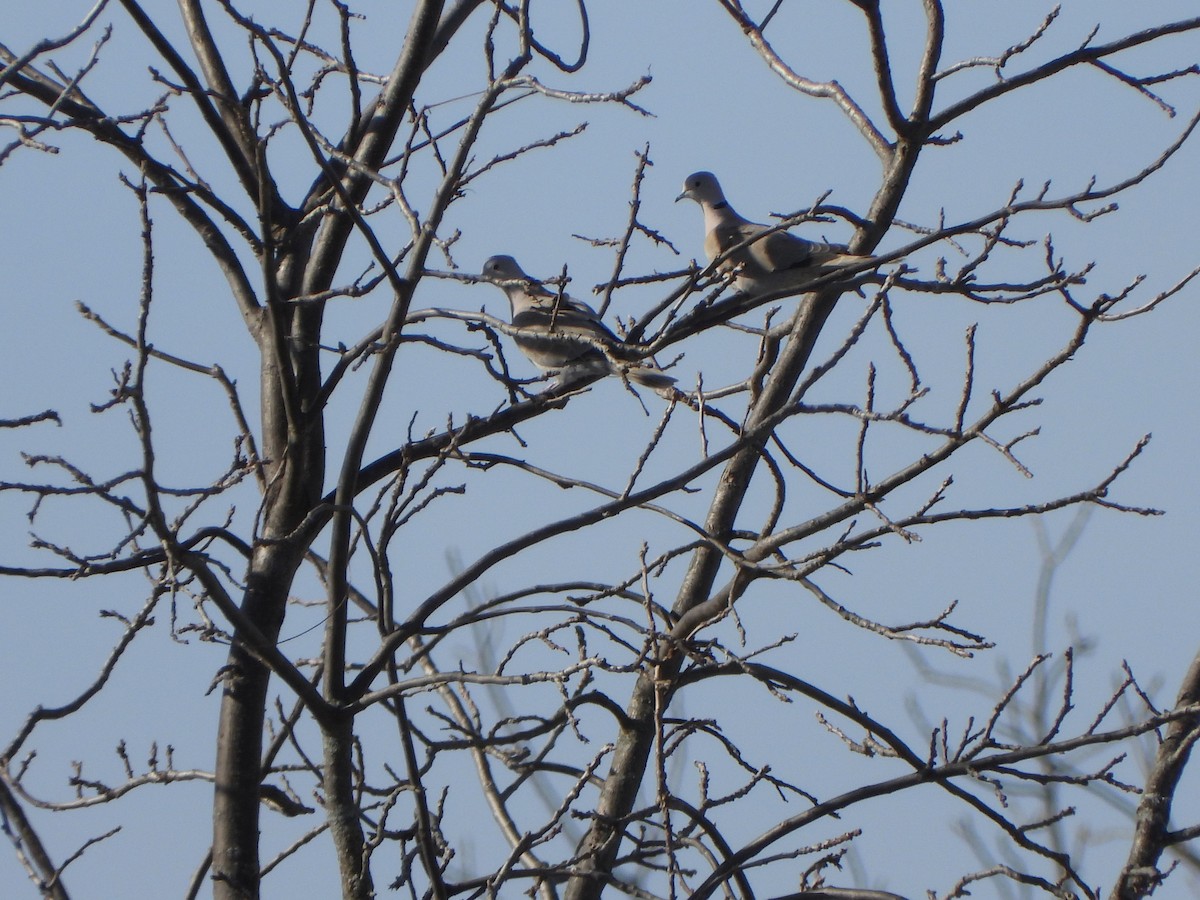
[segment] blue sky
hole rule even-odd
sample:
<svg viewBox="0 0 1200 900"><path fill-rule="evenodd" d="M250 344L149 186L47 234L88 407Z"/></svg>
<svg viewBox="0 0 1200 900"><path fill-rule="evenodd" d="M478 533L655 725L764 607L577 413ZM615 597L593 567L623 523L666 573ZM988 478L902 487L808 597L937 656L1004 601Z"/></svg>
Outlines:
<svg viewBox="0 0 1200 900"><path fill-rule="evenodd" d="M672 201L689 171L716 171L737 210L755 221L805 208L821 195L862 214L880 183L879 160L832 106L797 94L769 72L715 2L609 0L592 8L591 61L570 80L540 64L531 70L548 84L584 91L618 90L649 72L654 80L636 98L654 117L611 106L521 102L487 123L477 159L588 121L583 135L496 169L451 210L444 230L461 229L454 262L472 273L493 253L512 253L530 273L549 278L566 263L578 298L611 272L611 254L571 236L614 237L624 225L636 152L650 145L641 219L671 240L681 255L639 243L629 257L632 272L675 269L703 255L699 211ZM1078 719L1086 723L1127 662L1165 707L1196 648L1194 620L1200 517L1194 450L1200 440L1197 288L1193 285L1146 316L1099 327L1079 354L1038 390L1045 402L1000 428L1005 438L1038 426L1042 433L1019 446L1029 479L995 454L976 449L955 466L955 503L1003 506L1048 499L1092 486L1151 431L1154 440L1113 492L1116 501L1165 509L1156 519L1096 510L1075 550L1055 573L1047 645L1080 645ZM127 469L135 442L123 413L91 414L129 353L75 313L79 300L127 330L135 325L140 273L136 203L116 177L128 164L80 136L53 135L57 156L19 152L0 169L0 207L8 212L0 253L6 345L0 418L57 408L65 425L0 432L0 479L34 480L18 453L64 454L110 476ZM925 153L899 218L922 224L968 220L1001 206L1017 179L1064 193L1116 180L1152 161L1197 109L1199 78L1163 86L1176 118L1096 70L1076 72L963 118L961 143ZM896 622L932 616L957 599L957 622L999 644L971 661L920 650L922 661L952 675L1002 683L998 671L1020 671L1031 657L1030 620L1040 563L1037 533L1028 520L927 529L915 545L892 540L820 583L862 614ZM70 761L86 757L92 775L119 782L121 765L110 749L123 736L140 762L152 741L175 746L177 768L209 769L219 696L206 692L224 657L224 647L172 641L164 607L99 699L40 739L31 781L49 798L66 800ZM795 633L779 662L906 728L918 747L925 724L906 704L932 718L985 716L999 691L979 698L924 682L907 649L854 629L792 588L770 585L738 607L752 647ZM33 706L62 704L93 678L120 629L98 611L137 612L147 587L135 576L98 583L4 582L0 726L6 744ZM1193 143L1106 216L1085 225L1059 213L1022 218L1013 233L1033 241L1050 234L1069 268L1097 261L1080 298L1115 292L1143 273L1145 300L1194 269L1200 151ZM37 818L60 860L86 838L123 822L124 832L89 851L67 871L77 897L111 896L97 885L135 884L156 896L178 896L207 845L209 787L199 783L145 788L109 808ZM1072 321L1054 298L994 309L934 295L895 294L895 323L932 393L918 408L933 419L957 403L967 326L978 323L977 376L981 389L1008 389L1067 339ZM257 359L224 282L197 242L162 203L155 208L156 297L150 323L155 346L200 361L221 363L253 399ZM471 561L512 529L532 527L592 501L547 485L467 474L469 493L433 504L392 561L416 597L446 580L449 553ZM649 415L611 378L557 413L519 429L538 463L619 489L658 421L662 403L648 396ZM967 853L945 854L947 805L921 806L933 793L869 806L828 832L863 826L864 885L919 895L977 867ZM812 725L812 708L774 703L745 685L715 685L681 694L677 712L729 711L728 732L752 747L786 741L797 771L830 794L863 778L864 765ZM231 420L222 395L203 379L159 367L151 382L165 483L216 479L230 456ZM414 433L491 409L503 396L463 362L418 347L401 356L369 458L394 448L415 415ZM499 565L479 588L499 592L553 577L612 578L633 568L643 540L657 553L686 539L678 527L641 513ZM772 28L780 51L812 78L835 78L876 111L863 27L847 3L787 3ZM1038 27L1046 3L949 3L945 62L997 53ZM1190 2L1067 4L1068 8L1022 66L1077 45L1099 24L1096 41L1196 12ZM101 17L115 26L88 91L115 113L156 95L145 73L153 57L115 6ZM435 65L417 97L441 123L467 113L482 79L480 19L465 28L458 54ZM880 397L899 398L908 382L877 326L815 397L861 403L869 363L878 364ZM724 331L685 342L677 375L713 386L746 377L754 340ZM828 474L852 475L853 428L814 416L788 428L789 439ZM0 40L17 52L72 25L88 5L62 2L49 11L16 4L0 13ZM43 508L35 530L70 545L103 551L115 518L58 501ZM408 12L373 2L355 34L360 67L386 71ZM426 279L413 304L507 315L504 297L495 287ZM332 856L318 849L267 882L263 896L333 896ZM0 492L0 563L47 564L28 544L28 499ZM378 322L388 303L382 293L331 308L327 343L351 342ZM896 72L911 72L919 51L920 4L911 3L888 19ZM658 476L688 464L700 453L696 427L680 419L649 466ZM1139 73L1186 66L1197 58L1194 35L1121 59ZM568 53L576 26L565 5L535 4L540 37ZM290 200L311 183L311 163L284 139L272 149ZM1100 873L1108 885L1125 850L1124 833L1095 809ZM297 656L317 654L321 610L295 609L284 629ZM863 309L850 294L831 318L814 358L832 353ZM980 280L1017 279L1037 272L1037 254L998 253ZM361 375L348 380L330 423L331 459L352 416ZM868 458L879 476L913 446L883 429ZM609 317L639 314L666 291L656 285L619 292ZM10 896L34 896L12 853L0 853L0 884ZM185 120L177 137L221 179L228 176ZM925 276L954 250L942 243L906 260ZM828 498L799 487L788 515L803 519ZM280 847L311 824L272 821L267 847ZM385 240L402 241L405 224L393 210L373 220ZM982 69L944 81L946 97L988 82ZM434 182L423 172L413 177L413 205L425 208ZM847 240L840 225L807 225L805 237ZM675 501L678 509L702 517L708 492ZM1069 510L1043 522L1052 538L1069 528ZM1160 895L1183 897L1195 886L1178 877ZM1194 778L1178 825L1194 822ZM910 237L894 228L879 249L901 247ZM322 597L312 578L297 583L304 600ZM68 69L91 44L56 55ZM469 341L459 326L439 325L436 333ZM180 619L194 620L191 598L178 598ZM146 5L174 23L174 3ZM517 453L514 441L495 439L489 449ZM238 521L248 521L254 503L243 496ZM336 110L317 115L336 134ZM479 857L497 850L481 835ZM659 588L669 603L673 572ZM510 354L521 375L534 369Z"/></svg>

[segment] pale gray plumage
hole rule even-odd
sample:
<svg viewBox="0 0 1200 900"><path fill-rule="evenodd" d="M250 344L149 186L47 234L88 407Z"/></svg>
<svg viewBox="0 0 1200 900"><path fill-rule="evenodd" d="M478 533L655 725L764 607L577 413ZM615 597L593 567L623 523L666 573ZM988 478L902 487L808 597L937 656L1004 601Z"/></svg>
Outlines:
<svg viewBox="0 0 1200 900"><path fill-rule="evenodd" d="M489 258L484 264L482 278L500 287L509 299L512 326L520 331L513 337L517 346L536 366L545 371L562 371L567 378L576 373L623 374L634 382L656 389L672 385L676 379L664 373L653 360L637 357L603 322L591 307L566 295L549 290L522 270L513 257L502 255Z"/></svg>
<svg viewBox="0 0 1200 900"><path fill-rule="evenodd" d="M718 269L723 273L734 273L737 289L752 294L778 293L783 291L802 292L816 279L845 267L868 262L872 257L851 254L846 246L807 241L783 230L771 231L769 226L751 222L739 215L727 202L717 179L712 173L701 171L689 176L676 200L692 199L702 207L706 236L703 250L711 261L733 249Z"/></svg>

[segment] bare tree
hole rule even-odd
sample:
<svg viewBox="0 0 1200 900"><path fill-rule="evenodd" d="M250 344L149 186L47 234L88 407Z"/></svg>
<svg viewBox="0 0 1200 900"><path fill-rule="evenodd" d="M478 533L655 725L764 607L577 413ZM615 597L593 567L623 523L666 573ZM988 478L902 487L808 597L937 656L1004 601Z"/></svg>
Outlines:
<svg viewBox="0 0 1200 900"><path fill-rule="evenodd" d="M581 80L592 48L588 4L576 2L578 45L569 52L539 35L540 6L496 0L415 0L407 22L367 19L337 0L267 23L228 0L160 12L131 0L100 0L72 31L25 48L0 46L4 163L53 152L99 170L115 157L140 224L127 247L141 258L140 296L114 317L80 303L80 313L128 356L96 415L127 417L136 448L117 467L60 410L29 411L10 395L3 425L34 435L58 422L65 451L25 454L39 478L4 477L0 492L26 498L39 562L5 562L0 572L23 580L68 580L76 591L141 574L148 589L141 605L107 612L123 629L101 669L66 705L34 707L1 754L0 813L19 860L43 896L66 897L70 865L110 835L64 851L30 813L110 805L153 784L212 782L212 849L197 848L189 896L258 897L265 879L324 848L333 852L344 897L365 899L389 888L429 897L763 896L783 883L809 897L889 897L879 890L834 887L866 801L934 788L1007 841L1009 853L930 891L955 898L992 879L1053 896L1101 897L1100 880L1061 837L1077 795L1142 792L1113 898L1146 897L1171 873L1161 857L1198 833L1171 823L1171 803L1200 727L1200 661L1190 667L1172 707L1160 710L1129 670L1099 706L1077 716L1072 657L1045 647L976 713L915 731L899 714L863 710L836 680L818 684L781 629L765 638L741 614L756 597L782 590L840 618L842 632L971 659L994 644L944 602L914 621L887 621L840 594L835 576L864 553L898 552L924 532L1081 507L1148 517L1159 511L1114 498L1114 487L1147 446L1144 437L1077 489L1012 503L963 491L987 452L1021 475L1045 383L1103 328L1116 328L1173 299L1200 271L1190 260L1167 289L1093 283L1093 263L1068 263L1027 221L1054 215L1068 224L1104 217L1191 144L1200 113L1184 114L1171 142L1106 182L1085 175L1071 188L1018 184L969 221L899 219L919 166L996 108L1078 69L1175 117L1169 93L1192 77L1200 18L1163 23L1051 52L1057 9L1021 41L986 57L943 59L948 27L941 0L923 0L924 31L914 67L900 65L878 0L849 0L865 23L877 93L868 99L812 74L777 48L807 12L721 0L731 49L743 40L796 95L794 116L831 102L877 157L882 171L870 207L858 212L820 200L780 224L821 223L849 234L851 250L874 261L816 280L802 301L735 292L720 259L655 274L630 268L644 251L674 246L642 213L651 150L636 140L627 219L619 234L588 239L614 257L597 309L617 316L623 358L677 358L678 387L648 392L618 374L622 475L605 482L563 451L599 390L595 371L553 380L521 378L508 320L443 302L480 267L454 257L498 171L528 154L557 152L585 127L487 137L520 110L613 107L636 129L650 77L598 91ZM119 783L74 770L68 800L32 785L39 735L105 693L167 607L172 638L225 649L211 772L153 748L143 765L121 744ZM896 304L915 296L986 307L1052 306L1065 314L1056 349L1004 382L977 374L978 330L965 332L960 371L932 388L896 322ZM171 242L221 274L255 350L258 390L245 388L246 352L234 340L214 362L172 345L161 319L163 215L188 227L201 244ZM719 696L723 685L779 722L817 708L816 727L856 757L852 786L827 789L826 761L754 739L736 708L694 715L688 696ZM136 32L154 101L114 108L104 71L112 33ZM734 383L712 390L700 346L744 358ZM1143 785L1122 769L1123 748L1156 736L1157 757ZM366 28L390 29L400 47L385 69L364 64ZM451 95L437 67L471 65L478 76L469 97ZM196 429L227 436L225 461L188 455ZM177 414L215 391L229 412L221 425ZM465 546L446 578L424 548ZM1026 703L1039 709L1038 727L1013 736L1012 717ZM1127 56L1148 47L1175 61L1136 71ZM846 329L827 327L838 303L855 308ZM312 824L268 859L295 820ZM437 521L494 524L442 534ZM567 266L545 278L561 294L571 276ZM815 433L835 452L835 464L806 440ZM868 355L864 386L853 360ZM631 315L629 294L650 300Z"/></svg>

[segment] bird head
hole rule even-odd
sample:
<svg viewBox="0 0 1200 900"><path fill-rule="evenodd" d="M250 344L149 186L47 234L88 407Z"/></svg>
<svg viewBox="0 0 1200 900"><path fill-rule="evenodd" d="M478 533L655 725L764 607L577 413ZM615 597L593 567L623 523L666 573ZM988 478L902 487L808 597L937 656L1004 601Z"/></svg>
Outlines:
<svg viewBox="0 0 1200 900"><path fill-rule="evenodd" d="M675 198L675 202L684 199L690 199L702 205L714 205L724 201L724 196L716 176L706 171L700 171L688 176L683 183L683 191Z"/></svg>
<svg viewBox="0 0 1200 900"><path fill-rule="evenodd" d="M481 275L482 279L502 287L509 283L516 282L529 282L533 280L521 268L513 257L506 255L495 255L485 261Z"/></svg>

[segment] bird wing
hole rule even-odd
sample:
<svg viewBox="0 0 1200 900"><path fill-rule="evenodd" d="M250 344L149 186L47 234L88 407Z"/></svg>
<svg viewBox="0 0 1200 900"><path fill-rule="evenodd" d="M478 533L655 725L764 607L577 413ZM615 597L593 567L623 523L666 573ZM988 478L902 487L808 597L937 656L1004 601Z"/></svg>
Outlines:
<svg viewBox="0 0 1200 900"><path fill-rule="evenodd" d="M741 266L744 274L751 278L761 278L790 271L830 269L866 261L871 258L851 254L846 246L809 241L783 230L772 231L768 226L744 221L715 227L706 240L706 249L721 253L749 241L742 249L735 251L731 258L732 264Z"/></svg>
<svg viewBox="0 0 1200 900"><path fill-rule="evenodd" d="M723 223L713 228L707 236L705 249L711 257L733 250L730 260L731 265L740 265L744 273L752 277L759 277L807 265L812 253L812 243L783 231L772 231L766 226L746 221Z"/></svg>
<svg viewBox="0 0 1200 900"><path fill-rule="evenodd" d="M566 295L560 296L551 292L538 295L534 302L527 310L529 314L525 320L529 326L538 327L567 335L575 334L603 341L618 341L616 337L591 307ZM513 325L519 325L514 317Z"/></svg>
<svg viewBox="0 0 1200 900"><path fill-rule="evenodd" d="M808 267L812 264L814 244L784 231L771 231L765 226L755 225L750 229L746 229L745 237L755 238L746 251L748 256L755 266L764 273L773 273Z"/></svg>
<svg viewBox="0 0 1200 900"><path fill-rule="evenodd" d="M676 379L664 373L652 359L646 360L630 355L625 345L602 321L597 313L588 304L538 288L524 293L520 310L513 313L512 324L522 332L515 337L517 344L535 364L544 369L579 368L611 374L619 370L632 381L657 390L668 388Z"/></svg>
<svg viewBox="0 0 1200 900"><path fill-rule="evenodd" d="M607 344L618 341L590 307L567 296L560 296L535 285L530 285L514 297L511 324L521 332L514 336L518 345L539 367L551 369L580 364L606 365L604 352L597 347L597 343Z"/></svg>

